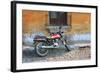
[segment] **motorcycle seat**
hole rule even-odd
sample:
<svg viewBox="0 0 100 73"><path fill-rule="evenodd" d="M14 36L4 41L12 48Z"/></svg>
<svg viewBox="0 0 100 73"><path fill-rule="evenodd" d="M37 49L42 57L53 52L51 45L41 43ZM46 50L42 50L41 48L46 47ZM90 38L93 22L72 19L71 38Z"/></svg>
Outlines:
<svg viewBox="0 0 100 73"><path fill-rule="evenodd" d="M46 39L46 36L42 36L39 35L35 36L34 40L35 39L40 39L38 38L45 39Z"/></svg>

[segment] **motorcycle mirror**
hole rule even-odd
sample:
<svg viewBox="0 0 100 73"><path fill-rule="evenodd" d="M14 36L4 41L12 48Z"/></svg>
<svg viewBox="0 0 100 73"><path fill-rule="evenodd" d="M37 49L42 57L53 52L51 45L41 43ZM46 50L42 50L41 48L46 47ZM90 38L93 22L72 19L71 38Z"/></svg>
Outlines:
<svg viewBox="0 0 100 73"><path fill-rule="evenodd" d="M65 32L60 32L63 33Z"/></svg>

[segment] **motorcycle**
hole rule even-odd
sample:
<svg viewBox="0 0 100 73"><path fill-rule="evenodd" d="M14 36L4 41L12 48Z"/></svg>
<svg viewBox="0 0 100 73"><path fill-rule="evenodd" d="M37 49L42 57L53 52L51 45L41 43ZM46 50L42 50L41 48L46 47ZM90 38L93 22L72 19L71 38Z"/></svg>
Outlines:
<svg viewBox="0 0 100 73"><path fill-rule="evenodd" d="M64 48L68 51L70 51L67 44L67 40L64 38L62 34L64 33L62 31L61 33L61 28L63 27L59 27L59 31L55 33L49 33L52 35L50 37L42 36L37 36L34 38L35 50L37 54L37 55L42 57L47 55L49 51L49 49L54 49L61 48L61 45L64 45Z"/></svg>

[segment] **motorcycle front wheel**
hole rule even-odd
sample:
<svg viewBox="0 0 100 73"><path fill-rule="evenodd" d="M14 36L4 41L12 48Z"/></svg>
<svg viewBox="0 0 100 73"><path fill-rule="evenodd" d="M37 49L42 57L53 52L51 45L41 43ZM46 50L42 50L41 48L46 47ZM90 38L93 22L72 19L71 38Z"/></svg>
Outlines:
<svg viewBox="0 0 100 73"><path fill-rule="evenodd" d="M44 42L38 42L36 45L35 50L37 54L37 55L42 57L47 55L48 53L48 49L40 47L42 46L46 46L46 43Z"/></svg>

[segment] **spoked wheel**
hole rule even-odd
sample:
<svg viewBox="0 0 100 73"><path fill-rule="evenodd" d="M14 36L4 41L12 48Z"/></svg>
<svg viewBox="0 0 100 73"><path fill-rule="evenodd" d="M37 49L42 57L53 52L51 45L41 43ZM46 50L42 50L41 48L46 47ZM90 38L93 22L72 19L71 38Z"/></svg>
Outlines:
<svg viewBox="0 0 100 73"><path fill-rule="evenodd" d="M37 55L42 57L47 55L48 53L48 49L40 47L42 46L46 46L46 43L44 42L38 42L35 49L37 54L39 54Z"/></svg>

